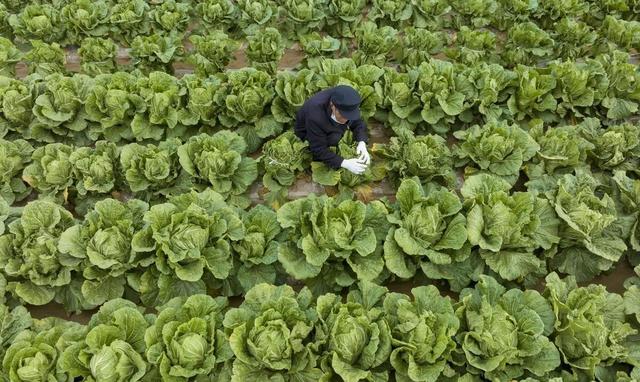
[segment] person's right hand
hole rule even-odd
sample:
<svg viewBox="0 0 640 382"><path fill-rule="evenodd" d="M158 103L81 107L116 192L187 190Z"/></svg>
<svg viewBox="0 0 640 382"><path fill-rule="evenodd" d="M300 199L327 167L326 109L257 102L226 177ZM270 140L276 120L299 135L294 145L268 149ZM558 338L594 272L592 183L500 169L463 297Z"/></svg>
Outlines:
<svg viewBox="0 0 640 382"><path fill-rule="evenodd" d="M346 169L354 174L359 175L363 174L365 171L367 167L367 165L358 159L357 158L353 158L351 159L344 159L341 164L341 167Z"/></svg>

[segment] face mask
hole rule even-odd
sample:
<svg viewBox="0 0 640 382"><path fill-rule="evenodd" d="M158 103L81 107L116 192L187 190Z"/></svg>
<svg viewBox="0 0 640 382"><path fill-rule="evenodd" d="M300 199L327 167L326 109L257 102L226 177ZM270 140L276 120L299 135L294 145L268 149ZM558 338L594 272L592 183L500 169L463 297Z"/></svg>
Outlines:
<svg viewBox="0 0 640 382"><path fill-rule="evenodd" d="M331 114L331 119L335 122L339 124L340 124L336 118L334 113Z"/></svg>

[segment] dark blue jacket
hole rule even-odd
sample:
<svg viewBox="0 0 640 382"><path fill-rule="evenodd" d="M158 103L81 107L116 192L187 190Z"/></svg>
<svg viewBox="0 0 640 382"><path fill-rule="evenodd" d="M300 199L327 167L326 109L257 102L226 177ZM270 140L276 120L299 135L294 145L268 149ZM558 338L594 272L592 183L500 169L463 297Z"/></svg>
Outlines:
<svg viewBox="0 0 640 382"><path fill-rule="evenodd" d="M295 134L301 139L309 141L309 148L315 161L322 161L328 166L335 169L340 168L343 158L329 149L332 146L337 146L348 127L352 130L355 141L368 141L366 123L361 119L353 121L349 121L345 124L339 124L331 119L331 113L329 102L334 88L330 88L319 92L309 98L297 112L296 123L294 129Z"/></svg>

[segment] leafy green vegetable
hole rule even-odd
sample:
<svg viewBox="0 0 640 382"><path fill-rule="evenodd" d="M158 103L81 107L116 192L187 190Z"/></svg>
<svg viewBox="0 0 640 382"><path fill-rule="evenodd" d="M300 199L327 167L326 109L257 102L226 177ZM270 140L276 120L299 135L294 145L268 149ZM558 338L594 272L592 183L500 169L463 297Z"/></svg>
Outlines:
<svg viewBox="0 0 640 382"><path fill-rule="evenodd" d="M616 362L627 363L637 366L639 360L627 343L637 332L631 325L625 322L625 307L623 299L620 295L607 292L603 285L592 284L585 287L578 287L575 279L571 276L561 280L555 272L546 276L546 286L544 294L552 305L555 318L554 332L555 336L554 342L560 351L564 363L570 366L575 375L579 378L593 379L598 366L609 366Z"/></svg>
<svg viewBox="0 0 640 382"><path fill-rule="evenodd" d="M367 4L367 0L329 0L326 18L330 34L333 36L348 38L354 37L354 32L355 28L360 22L363 16L362 14Z"/></svg>
<svg viewBox="0 0 640 382"><path fill-rule="evenodd" d="M336 380L340 378L344 381L388 381L388 361L392 348L392 341L390 329L385 317L385 312L382 306L382 301L388 289L368 282L361 282L358 289L351 292L344 303L341 297L333 294L326 294L319 297L316 303L316 309L318 316L315 335L321 357L320 362L324 375L322 380Z"/></svg>
<svg viewBox="0 0 640 382"><path fill-rule="evenodd" d="M85 36L97 37L106 36L108 33L109 10L110 6L109 2L104 0L72 0L67 2L62 8L60 12L60 18L66 28L67 40L72 43L80 43Z"/></svg>
<svg viewBox="0 0 640 382"><path fill-rule="evenodd" d="M27 5L20 11L10 15L8 21L15 35L25 40L36 39L42 40L46 42L54 42L59 41L64 34L65 30L61 21L60 11L52 5L48 4L33 3Z"/></svg>
<svg viewBox="0 0 640 382"><path fill-rule="evenodd" d="M322 35L317 32L312 32L310 33L299 35L299 41L302 48L306 55L308 60L314 57L324 56L331 57L341 48L341 41L329 35Z"/></svg>
<svg viewBox="0 0 640 382"><path fill-rule="evenodd" d="M0 306L0 359L4 358L6 349L8 349L18 335L25 330L29 329L32 325L32 319L30 314L24 306L19 305L13 308L10 308L3 303Z"/></svg>
<svg viewBox="0 0 640 382"><path fill-rule="evenodd" d="M150 73L148 77L140 77L135 85L137 95L146 103L146 107L139 112L135 113L131 125L132 134L137 140L150 139L160 140L166 134L169 138L172 134L171 130L178 128L179 116L179 112L182 107L182 97L185 93L186 89L181 87L178 79L167 73L155 71Z"/></svg>
<svg viewBox="0 0 640 382"><path fill-rule="evenodd" d="M270 73L275 73L279 62L284 54L285 44L279 30L272 27L257 29L247 37L247 46L245 52L251 66L257 69Z"/></svg>
<svg viewBox="0 0 640 382"><path fill-rule="evenodd" d="M278 12L276 3L271 0L239 0L237 4L239 11L239 19L236 19L236 22L246 35L252 34L257 29L268 26L271 26L276 20Z"/></svg>
<svg viewBox="0 0 640 382"><path fill-rule="evenodd" d="M407 0L372 0L372 7L369 11L368 16L369 19L383 25L396 25L409 21L413 14L413 7L411 2Z"/></svg>
<svg viewBox="0 0 640 382"><path fill-rule="evenodd" d="M558 180L557 190L553 196L553 202L557 215L562 221L560 228L561 241L558 245L558 252L552 260L551 267L561 272L572 275L579 281L586 281L611 268L620 258L627 249L625 241L629 236L634 222L632 218L620 215L616 212L616 204L612 197L603 190L603 185L586 170L576 170L576 175L567 174Z"/></svg>
<svg viewBox="0 0 640 382"><path fill-rule="evenodd" d="M162 72L173 73L173 67L171 63L183 54L183 48L180 39L170 36L165 36L158 34L153 34L146 36L136 36L131 43L130 55L132 56L133 65L143 73L149 73L157 70Z"/></svg>
<svg viewBox="0 0 640 382"><path fill-rule="evenodd" d="M456 315L461 323L461 329L456 338L468 363L467 370L471 373L483 376L490 380L513 380L529 373L542 378L560 365L560 353L548 337L559 323L554 320L554 311L550 303L534 290L522 291L518 289L507 290L494 279L488 276L482 276L474 289L464 289L460 295L460 301L456 306Z"/></svg>
<svg viewBox="0 0 640 382"><path fill-rule="evenodd" d="M147 252L155 253L155 266L161 275L153 277L154 288L148 293L162 293L158 302L162 304L174 297L182 295L180 286L171 287L172 283L185 282L185 288L189 283L194 288L204 290L203 277L224 280L228 278L233 267L230 240L237 241L243 239L245 232L244 227L235 210L228 206L221 195L209 189L201 193L193 191L170 198L167 203L154 205L144 216L145 227L134 234L132 242L133 251L143 253ZM146 296L141 290L143 301L153 301L154 295Z"/></svg>
<svg viewBox="0 0 640 382"><path fill-rule="evenodd" d="M8 348L2 364L7 380L20 382L65 380L69 378L61 370L58 361L63 351L74 342L80 340L85 333L84 326L72 321L65 321L51 317L39 321L35 321L32 329L21 331Z"/></svg>
<svg viewBox="0 0 640 382"><path fill-rule="evenodd" d="M64 289L70 287L72 272L76 270L80 261L64 254L57 249L61 233L74 224L73 216L61 206L48 201L34 201L26 205L20 218L10 223L8 232L0 237L0 268L7 277L10 289L24 302L34 305L45 305L56 297L63 298ZM87 308L89 304L85 302L83 306Z"/></svg>
<svg viewBox="0 0 640 382"><path fill-rule="evenodd" d="M516 125L511 125L506 122L491 121L483 126L475 125L468 129L454 132L454 136L461 141L459 146L454 146L454 151L460 159L459 166L471 163L478 167L480 171L503 177L513 184L517 179L524 162L529 161L541 148L528 133ZM464 171L470 175L478 170L468 166Z"/></svg>
<svg viewBox="0 0 640 382"><path fill-rule="evenodd" d="M287 31L288 35L293 36L298 36L314 30L322 30L325 22L325 15L327 2L314 0L285 0L280 2L278 9L279 11L279 16L284 18L284 23L279 26L279 28Z"/></svg>
<svg viewBox="0 0 640 382"><path fill-rule="evenodd" d="M633 224L629 241L634 250L640 250L640 209L638 208L640 205L640 180L629 178L624 171L614 171L613 179L618 189L619 193L619 197L615 199L621 204L621 212L630 216L630 218L636 220Z"/></svg>
<svg viewBox="0 0 640 382"><path fill-rule="evenodd" d="M245 292L260 283L274 284L279 273L277 262L280 242L276 240L281 231L281 227L278 223L276 212L262 205L257 205L247 212L243 212L241 216L245 229L245 236L239 241L232 243L233 249L239 256L240 265L236 277Z"/></svg>
<svg viewBox="0 0 640 382"><path fill-rule="evenodd" d="M565 17L553 25L552 36L555 42L555 55L567 59L574 59L585 56L590 52L598 36L597 32L593 30L591 26L584 22L573 17Z"/></svg>
<svg viewBox="0 0 640 382"><path fill-rule="evenodd" d="M541 61L549 58L553 53L554 45L554 41L548 33L532 22L523 22L525 23L515 24L508 32L507 42L503 56L506 62L512 65L521 64L536 65Z"/></svg>
<svg viewBox="0 0 640 382"><path fill-rule="evenodd" d="M456 117L465 122L470 122L471 116L471 102L476 97L474 88L465 73L461 71L453 63L435 59L424 63L418 67L419 73L417 91L420 96L423 107L421 112L423 120L429 124L436 132L443 133L449 130Z"/></svg>
<svg viewBox="0 0 640 382"><path fill-rule="evenodd" d="M514 92L507 101L507 105L509 110L516 120L522 120L527 117L534 118L540 118L545 121L549 121L556 118L555 113L557 106L557 101L552 94L556 86L556 78L549 74L544 74L543 69L518 65L514 70L517 75L518 82Z"/></svg>
<svg viewBox="0 0 640 382"><path fill-rule="evenodd" d="M132 199L125 203L112 199L105 199L97 202L91 211L85 215L84 221L65 230L60 236L58 247L61 253L82 261L81 267L84 280L82 286L82 296L89 304L100 305L108 300L123 297L127 279L135 272L137 267L146 267L152 264L153 258L146 253L140 253L133 250L131 243L134 233L142 229L144 213L148 210L148 205L140 200Z"/></svg>
<svg viewBox="0 0 640 382"><path fill-rule="evenodd" d="M385 68L384 76L375 84L375 89L380 101L379 108L376 118L388 124L398 136L402 136L409 135L416 130L423 121L420 112L422 107L419 96L415 92L416 83L418 78L418 71L410 69L405 73L400 73L391 68Z"/></svg>
<svg viewBox="0 0 640 382"><path fill-rule="evenodd" d="M454 44L453 47L446 50L447 56L455 60L468 65L472 65L478 62L488 63L495 63L500 61L495 53L497 42L496 36L492 31L479 29L475 30L463 25L453 39Z"/></svg>
<svg viewBox="0 0 640 382"><path fill-rule="evenodd" d="M394 55L399 43L398 31L390 26L378 27L374 22L368 21L359 25L355 31L356 41L356 50L353 54L354 61L359 65L370 64L380 66L384 66L389 59Z"/></svg>
<svg viewBox="0 0 640 382"><path fill-rule="evenodd" d="M295 121L297 110L303 105L306 100L318 90L315 81L315 74L312 70L306 69L302 69L297 71L279 71L276 76L275 88L276 96L271 104L271 112L276 120L281 123L289 123Z"/></svg>
<svg viewBox="0 0 640 382"><path fill-rule="evenodd" d="M66 62L66 53L60 46L58 43L47 44L39 40L31 40L31 50L24 55L24 59L28 62L28 74L36 73L42 76L46 76L55 73L60 73L64 74L66 70L65 66Z"/></svg>
<svg viewBox="0 0 640 382"><path fill-rule="evenodd" d="M73 153L69 156L69 160L73 168L73 177L77 182L75 188L78 193L83 196L90 192L106 194L113 189L116 181L117 159L117 149L114 143L106 141L99 141L95 143L95 148L83 147L75 149Z"/></svg>
<svg viewBox="0 0 640 382"><path fill-rule="evenodd" d="M597 60L601 62L607 74L609 81L609 85L601 104L606 109L606 117L614 120L627 118L638 111L638 105L640 102L640 72L638 74L636 65L629 62L630 58L628 53L620 51L616 51L611 55L602 55L597 57Z"/></svg>
<svg viewBox="0 0 640 382"><path fill-rule="evenodd" d="M172 34L181 33L185 31L189 24L191 8L191 2L187 2L172 0L162 0L164 1L152 5L149 16L155 23L154 28L156 33L163 34L167 33Z"/></svg>
<svg viewBox="0 0 640 382"><path fill-rule="evenodd" d="M256 178L258 174L256 160L246 156L246 143L238 134L227 130L223 130L213 135L203 134L192 137L188 141L178 148L178 157L183 169L199 181L211 186L213 190L232 201L244 206L248 206L248 200L243 195Z"/></svg>
<svg viewBox="0 0 640 382"><path fill-rule="evenodd" d="M82 40L82 43L78 51L80 57L82 72L88 75L95 76L114 72L117 66L116 60L118 46L109 38L97 38L89 37Z"/></svg>
<svg viewBox="0 0 640 382"><path fill-rule="evenodd" d="M4 37L0 37L0 75L10 77L15 77L15 68L17 63L21 60L22 56L22 52L16 47L12 41Z"/></svg>
<svg viewBox="0 0 640 382"><path fill-rule="evenodd" d="M588 59L580 63L570 61L562 62L555 61L548 66L557 80L557 85L554 91L554 97L560 101L558 105L557 112L561 117L571 113L577 116L582 117L590 112L590 108L595 104L600 103L604 96L609 83L604 69L601 63L595 60Z"/></svg>
<svg viewBox="0 0 640 382"><path fill-rule="evenodd" d="M208 32L217 33L211 29L216 29L226 31L234 27L238 19L239 14L237 4L231 0L199 0L194 6L195 14L201 22L204 29Z"/></svg>
<svg viewBox="0 0 640 382"><path fill-rule="evenodd" d="M146 346L146 358L162 379L166 381L183 381L210 378L217 380L228 380L223 377L231 374L230 361L233 354L223 330L223 314L227 307L227 299L221 297L215 298L205 295L194 295L187 298L176 298L171 300L166 304L160 307L157 319L145 332L144 339Z"/></svg>
<svg viewBox="0 0 640 382"><path fill-rule="evenodd" d="M74 343L64 350L59 361L61 369L72 378L80 377L85 380L141 381L147 371L147 365L143 357L145 350L144 334L153 317L145 317L138 308L132 302L120 299L115 299L104 304L87 325L87 333L82 340Z"/></svg>
<svg viewBox="0 0 640 382"><path fill-rule="evenodd" d="M429 60L432 56L441 52L446 42L446 38L444 34L440 32L433 32L427 29L412 27L404 28L404 33L402 37L401 62L408 67L417 67L423 62Z"/></svg>
<svg viewBox="0 0 640 382"><path fill-rule="evenodd" d="M73 184L73 166L70 159L73 151L73 147L58 143L53 143L40 147L36 148L31 157L31 163L23 169L23 180L40 193L53 194L60 192L66 193L68 188Z"/></svg>
<svg viewBox="0 0 640 382"><path fill-rule="evenodd" d="M150 31L151 23L149 18L150 12L150 7L146 0L120 0L111 7L109 22L112 35L119 40L123 40L129 43L138 35L147 35Z"/></svg>
<svg viewBox="0 0 640 382"><path fill-rule="evenodd" d="M497 176L486 174L479 174L467 178L461 190L467 212L467 230L469 243L480 246L480 254L490 268L506 280L529 281L545 272L546 264L540 250L549 250L560 241L562 236L559 232L560 221L556 216L548 200L537 196L534 192L509 192L511 185Z"/></svg>
<svg viewBox="0 0 640 382"><path fill-rule="evenodd" d="M233 52L239 47L239 43L233 40L225 33L221 31L215 30L205 35L190 35L189 40L193 46L193 51L188 55L187 60L190 64L195 66L195 72L198 76L207 77L222 72L229 63L233 57Z"/></svg>
<svg viewBox="0 0 640 382"><path fill-rule="evenodd" d="M443 374L449 374L450 369L447 363L452 361L453 352L456 347L454 337L459 328L460 323L454 312L452 302L449 297L442 297L434 285L413 288L411 292L413 299L403 294L397 293L389 293L384 300L384 307L389 325L391 329L393 350L390 356L390 361L396 373L396 380L410 382L424 382L436 380Z"/></svg>
<svg viewBox="0 0 640 382"><path fill-rule="evenodd" d="M594 148L587 153L594 166L603 170L613 171L618 170L638 172L640 161L640 126L636 124L626 123L610 126L603 128L599 126L599 121L595 120L590 120L594 123L588 123L586 119L581 126L581 132L584 137L593 144Z"/></svg>
<svg viewBox="0 0 640 382"><path fill-rule="evenodd" d="M55 142L57 137L66 137L73 138L88 127L88 116L84 109L83 104L91 88L93 82L92 78L82 74L77 74L67 77L57 72L48 76L42 81L35 83L34 95L35 99L32 111L35 118L29 128L28 137L46 142Z"/></svg>
<svg viewBox="0 0 640 382"><path fill-rule="evenodd" d="M279 136L270 140L263 146L262 155L259 159L261 168L265 171L262 180L264 186L270 191L264 197L272 206L277 207L284 202L288 194L288 187L293 185L299 173L308 168L311 161L311 155L308 149L308 143L302 141L294 134L292 130L288 130Z"/></svg>
<svg viewBox="0 0 640 382"><path fill-rule="evenodd" d="M372 152L376 155L381 157L382 163L394 184L399 184L402 179L417 176L423 184L434 181L446 185L453 185L456 181L455 174L453 168L453 156L444 138L437 135L421 135L416 137L408 136L404 138L392 137L388 144L374 144Z"/></svg>
<svg viewBox="0 0 640 382"><path fill-rule="evenodd" d="M413 0L412 4L414 8L413 13L413 19L412 23L415 27L425 31L441 29L445 23L444 19L451 10L451 4L445 0Z"/></svg>
<svg viewBox="0 0 640 382"><path fill-rule="evenodd" d="M473 275L465 273L464 265L471 262L471 246L467 242L466 217L461 213L462 203L456 194L443 188L433 187L423 188L417 178L410 178L402 181L396 194L397 204L392 214L387 217L392 226L387 235L384 244L384 256L387 269L399 277L405 279L413 277L417 268L422 267L424 273L433 278L440 278L439 274L453 273L454 277L449 279L453 289L460 290L468 284Z"/></svg>
<svg viewBox="0 0 640 382"><path fill-rule="evenodd" d="M329 277L335 281L335 285L318 285L318 288L348 287L358 280L374 280L381 275L384 265L380 243L386 233L385 217L388 211L382 202L376 201L365 204L359 201L346 200L339 202L332 197L312 195L286 203L278 211L278 221L286 233L286 240L280 244L279 261L289 274L299 280L313 279L322 273L322 277Z"/></svg>
<svg viewBox="0 0 640 382"><path fill-rule="evenodd" d="M320 380L322 373L317 366L317 356L314 351L314 327L316 315L311 304L312 294L305 288L297 294L289 285L277 286L265 284L259 284L246 293L244 301L239 308L232 308L225 315L224 326L229 339L229 343L234 354L232 382L241 382L249 379L312 382Z"/></svg>
<svg viewBox="0 0 640 382"><path fill-rule="evenodd" d="M25 132L34 117L32 112L33 102L32 90L28 78L26 81L22 81L8 77L0 76L0 100L1 104L0 113L0 136L4 136L10 131Z"/></svg>
<svg viewBox="0 0 640 382"><path fill-rule="evenodd" d="M23 199L31 192L21 180L22 171L27 164L31 161L31 155L34 149L29 142L21 139L12 140L12 141L0 139L0 173L2 176L0 179L1 184L0 193L4 201L11 205L15 202Z"/></svg>
<svg viewBox="0 0 640 382"><path fill-rule="evenodd" d="M93 139L105 138L116 143L122 139L133 139L131 123L134 117L140 118L148 108L144 98L139 93L138 79L135 75L125 72L117 72L113 74L102 74L95 77L95 81L86 98L84 108L90 121L96 122L97 127L90 127L90 133Z"/></svg>
<svg viewBox="0 0 640 382"><path fill-rule="evenodd" d="M173 138L159 143L158 145L149 144L145 145L134 143L122 147L119 158L120 162L120 167L129 188L136 193L144 192L166 194L172 194L175 187L176 191L181 189L179 183L183 182L188 183L182 174L177 151L181 143L179 139Z"/></svg>

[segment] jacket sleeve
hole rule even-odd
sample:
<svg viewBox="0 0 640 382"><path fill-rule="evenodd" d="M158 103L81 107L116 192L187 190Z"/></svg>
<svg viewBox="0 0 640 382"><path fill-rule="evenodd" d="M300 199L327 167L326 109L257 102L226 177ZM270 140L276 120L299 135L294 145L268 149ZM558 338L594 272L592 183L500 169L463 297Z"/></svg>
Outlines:
<svg viewBox="0 0 640 382"><path fill-rule="evenodd" d="M309 149L312 154L314 160L324 162L329 168L338 169L342 165L343 158L329 149L329 143L328 145L326 134L322 131L320 126L314 122L307 120L306 133L306 138L309 143Z"/></svg>
<svg viewBox="0 0 640 382"><path fill-rule="evenodd" d="M361 119L354 121L350 124L349 128L353 131L353 136L355 141L358 142L362 141L367 142L368 142L367 126L366 126L365 122Z"/></svg>

